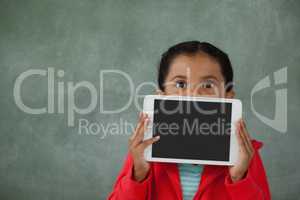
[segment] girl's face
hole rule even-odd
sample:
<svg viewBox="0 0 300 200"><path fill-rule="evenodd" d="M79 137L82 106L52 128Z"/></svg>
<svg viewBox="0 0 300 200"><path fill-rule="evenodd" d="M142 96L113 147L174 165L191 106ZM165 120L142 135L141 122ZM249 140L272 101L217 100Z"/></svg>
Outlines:
<svg viewBox="0 0 300 200"><path fill-rule="evenodd" d="M180 55L176 57L173 61L170 66L169 71L165 80L165 88L164 92L158 92L165 95L199 96L215 97L224 98L234 98L234 91L232 90L227 93L225 87L226 87L224 78L221 72L220 65L213 59L207 55L203 53L199 53L195 55Z"/></svg>

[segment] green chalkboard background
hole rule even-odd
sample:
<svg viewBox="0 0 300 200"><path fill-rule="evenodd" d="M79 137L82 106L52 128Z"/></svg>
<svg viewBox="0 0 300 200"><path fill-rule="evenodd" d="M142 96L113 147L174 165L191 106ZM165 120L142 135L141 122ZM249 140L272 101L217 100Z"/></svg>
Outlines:
<svg viewBox="0 0 300 200"><path fill-rule="evenodd" d="M156 67L161 54L167 48L176 43L187 40L209 41L228 53L234 66L237 97L243 101L245 118L251 135L265 144L261 152L269 179L273 199L295 200L299 199L300 177L299 167L300 163L299 101L300 95L300 1L258 0L227 0L223 1L211 0L188 1L174 0L145 1L103 0L29 0L25 1L9 0L0 0L0 164L0 200L67 199L71 200L88 199L93 200L106 198L121 167L127 151L128 134L109 134L104 137L101 131L96 134L79 134L78 120L83 119L106 126L113 123L121 124L120 119L135 123L138 110L132 101L127 110L114 114L106 114L99 111L100 100L98 99L97 109L87 114L76 114L74 127L67 126L67 102L63 113L57 113L57 101L58 89L54 89L55 101L55 112L36 115L25 113L17 106L13 94L15 82L19 75L31 69L46 70L50 68L64 71L64 76L60 78L56 76L55 83L63 82L66 88L69 82L89 81L99 92L101 87L104 95L97 94L106 109L120 108L130 97L128 82L125 78L117 74L106 74L102 85L99 76L101 70L120 70L130 75L135 86L145 81L156 82ZM251 91L255 84L267 76L273 77L273 72L287 67L287 84L279 87L288 89L287 115L287 133L282 133L263 123L251 109ZM47 105L47 78L42 76L32 76L24 81L20 93L25 104L37 108ZM273 118L275 114L275 91L279 88L272 86L256 93L253 99L253 103L257 111L268 118ZM77 106L83 108L89 105L90 99L89 92L82 88L77 90L75 97ZM149 94L153 92L153 86L142 87L141 94ZM68 97L65 89L64 98Z"/></svg>

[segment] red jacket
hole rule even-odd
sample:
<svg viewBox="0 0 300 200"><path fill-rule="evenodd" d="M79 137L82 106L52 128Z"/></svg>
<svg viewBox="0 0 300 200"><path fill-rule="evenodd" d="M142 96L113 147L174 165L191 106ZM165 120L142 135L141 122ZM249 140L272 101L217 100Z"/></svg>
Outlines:
<svg viewBox="0 0 300 200"><path fill-rule="evenodd" d="M244 179L232 184L227 166L218 166L206 165L203 170L198 190L193 200L271 200L266 174L258 150L262 145L262 143L254 140L251 142L255 149L255 153L252 160L247 173ZM126 161L119 175L111 193L108 198L110 200L183 200L177 164L173 163L164 163L154 162L150 163L150 171L146 179L141 182L135 181L132 177L132 172L133 164L132 157L128 154Z"/></svg>

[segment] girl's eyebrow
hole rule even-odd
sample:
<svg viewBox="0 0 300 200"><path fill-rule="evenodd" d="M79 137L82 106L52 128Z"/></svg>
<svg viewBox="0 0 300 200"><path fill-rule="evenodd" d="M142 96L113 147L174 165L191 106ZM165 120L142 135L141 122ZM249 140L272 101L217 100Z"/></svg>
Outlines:
<svg viewBox="0 0 300 200"><path fill-rule="evenodd" d="M214 79L218 81L220 80L216 79L218 78L212 75L207 75L202 77L201 76L201 80L206 79ZM177 78L180 79L186 79L186 76L182 75L178 75L174 76L171 80L173 80Z"/></svg>
<svg viewBox="0 0 300 200"><path fill-rule="evenodd" d="M215 79L216 81L220 81L217 79L218 78L212 75L208 75L206 76L201 77L201 79Z"/></svg>
<svg viewBox="0 0 300 200"><path fill-rule="evenodd" d="M180 79L186 79L186 76L182 75L177 75L170 80L173 80L177 78Z"/></svg>

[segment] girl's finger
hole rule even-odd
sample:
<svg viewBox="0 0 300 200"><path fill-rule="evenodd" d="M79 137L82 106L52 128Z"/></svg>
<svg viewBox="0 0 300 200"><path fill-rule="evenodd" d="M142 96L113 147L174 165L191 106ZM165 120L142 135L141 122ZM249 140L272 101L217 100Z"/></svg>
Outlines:
<svg viewBox="0 0 300 200"><path fill-rule="evenodd" d="M144 149L150 145L156 142L160 139L160 136L157 136L153 137L142 142L141 144L143 149Z"/></svg>
<svg viewBox="0 0 300 200"><path fill-rule="evenodd" d="M140 112L138 120L138 123L135 129L133 134L131 135L130 139L132 142L135 138L137 134L143 123L144 115L142 112Z"/></svg>
<svg viewBox="0 0 300 200"><path fill-rule="evenodd" d="M239 148L240 150L245 152L246 151L247 151L243 140L241 136L241 130L239 122L239 120L236 125L236 134L238 142Z"/></svg>
<svg viewBox="0 0 300 200"><path fill-rule="evenodd" d="M241 123L241 128L243 132L244 138L245 136L246 143L250 151L250 153L252 153L254 149L252 145L251 139L248 131L247 130L246 125L243 119Z"/></svg>
<svg viewBox="0 0 300 200"><path fill-rule="evenodd" d="M240 120L240 134L242 139L245 146L246 152L250 155L252 153L251 146L249 144L245 135L245 131L242 126L242 122Z"/></svg>
<svg viewBox="0 0 300 200"><path fill-rule="evenodd" d="M137 133L134 139L132 144L135 146L142 142L144 137L144 133L146 130L148 126L149 122L149 120L147 116L144 117L146 118L143 118L142 124L138 131L137 132Z"/></svg>

